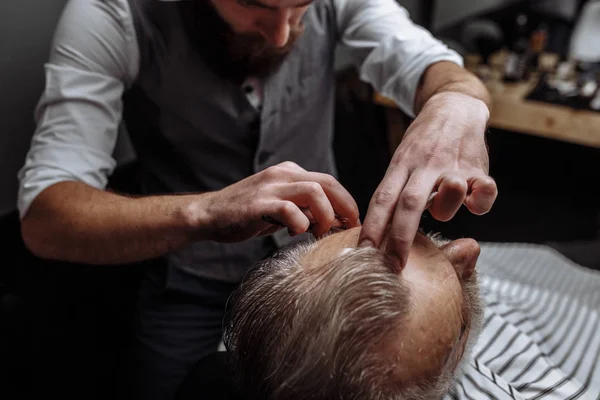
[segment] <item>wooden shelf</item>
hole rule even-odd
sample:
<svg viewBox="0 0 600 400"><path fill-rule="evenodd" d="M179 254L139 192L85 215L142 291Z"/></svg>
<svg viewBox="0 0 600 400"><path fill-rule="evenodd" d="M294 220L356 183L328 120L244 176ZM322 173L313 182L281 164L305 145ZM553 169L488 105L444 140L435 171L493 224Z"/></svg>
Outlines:
<svg viewBox="0 0 600 400"><path fill-rule="evenodd" d="M496 128L553 139L588 146L600 148L600 112L577 110L566 107L539 102L527 101L525 97L535 85L535 80L522 83L508 84L498 81L486 83L492 97L492 109L490 126ZM391 108L397 108L394 101L377 93L374 96L374 103Z"/></svg>

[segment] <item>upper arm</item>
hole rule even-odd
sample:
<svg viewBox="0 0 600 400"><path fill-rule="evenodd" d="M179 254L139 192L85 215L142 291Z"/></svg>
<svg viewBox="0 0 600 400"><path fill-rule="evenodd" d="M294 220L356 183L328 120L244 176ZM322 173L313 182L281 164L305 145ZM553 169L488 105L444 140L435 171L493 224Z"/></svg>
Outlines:
<svg viewBox="0 0 600 400"><path fill-rule="evenodd" d="M20 215L24 216L31 203L39 193L54 183L67 180L83 182L98 188L104 188L116 164L112 156L121 119L123 91L136 79L139 57L133 24L126 0L69 0L62 14L54 34L48 62L44 65L45 77L45 87L35 111L36 128L25 162L18 175L20 182L18 204Z"/></svg>
<svg viewBox="0 0 600 400"><path fill-rule="evenodd" d="M413 115L416 90L421 77L429 65L442 60L454 62L462 66L462 58L440 41L433 37L430 32L412 22L407 11L394 0L333 0L336 10L336 17L342 45L349 51L351 59L359 70L362 79L372 84L377 91L394 99L406 114Z"/></svg>

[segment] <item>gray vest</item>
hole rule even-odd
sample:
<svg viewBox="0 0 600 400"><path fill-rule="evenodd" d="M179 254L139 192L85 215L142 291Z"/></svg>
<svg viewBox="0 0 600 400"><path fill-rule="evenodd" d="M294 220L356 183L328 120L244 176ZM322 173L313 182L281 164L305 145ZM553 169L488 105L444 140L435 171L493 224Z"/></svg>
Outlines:
<svg viewBox="0 0 600 400"><path fill-rule="evenodd" d="M124 96L124 120L141 167L141 186L145 194L217 191L268 167L286 161L294 161L306 169L336 175L332 149L334 106L334 52L337 35L334 10L330 0L322 0L310 6L304 20L306 29L285 61L264 83L262 111L258 110L251 105L240 87L224 79L209 69L205 57L186 33L184 16L191 11L192 1L174 2L161 2L157 0L130 0L141 56L140 70L137 81ZM230 282L238 282L252 264L289 240L285 230L270 238L258 238L235 244L222 244L210 241L197 243L167 256L169 266L201 277Z"/></svg>

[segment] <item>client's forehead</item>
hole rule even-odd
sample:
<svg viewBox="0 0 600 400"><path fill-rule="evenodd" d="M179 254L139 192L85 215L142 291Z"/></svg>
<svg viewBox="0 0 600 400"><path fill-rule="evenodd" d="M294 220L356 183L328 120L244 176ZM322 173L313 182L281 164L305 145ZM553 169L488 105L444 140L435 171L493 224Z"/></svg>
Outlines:
<svg viewBox="0 0 600 400"><path fill-rule="evenodd" d="M342 230L332 233L318 241L318 247L329 248L343 246L347 248L354 248L358 246L358 239L361 232L361 227L357 227L349 229L346 230Z"/></svg>
<svg viewBox="0 0 600 400"><path fill-rule="evenodd" d="M317 241L312 249L302 260L305 266L313 266L317 267L333 260L341 255L346 248L356 248L358 245L358 239L361 231L359 226L358 227L331 234Z"/></svg>
<svg viewBox="0 0 600 400"><path fill-rule="evenodd" d="M304 259L307 263L305 265L315 266L322 265L344 254L347 249L353 249L358 247L358 241L361 231L361 227L357 227L351 229L335 232L317 241L314 246ZM421 233L417 233L413 247L422 247L426 246L437 247L437 244Z"/></svg>

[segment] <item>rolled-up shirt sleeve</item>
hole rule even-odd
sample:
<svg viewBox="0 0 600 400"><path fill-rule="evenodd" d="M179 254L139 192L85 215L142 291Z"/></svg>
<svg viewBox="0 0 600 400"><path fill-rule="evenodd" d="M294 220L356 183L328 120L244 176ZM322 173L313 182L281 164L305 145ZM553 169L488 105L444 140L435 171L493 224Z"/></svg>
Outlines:
<svg viewBox="0 0 600 400"><path fill-rule="evenodd" d="M430 32L412 22L407 11L394 0L333 0L341 43L348 53L354 65L358 68L361 79L370 84L382 95L392 98L407 115L414 117L414 107L416 91L422 75L429 66L440 61L451 61L463 67L463 57L432 36Z"/></svg>
<svg viewBox="0 0 600 400"><path fill-rule="evenodd" d="M125 89L136 78L139 61L139 53L131 16L126 0L70 0L62 14L55 32L48 61L45 65L45 87L35 111L36 128L24 164L18 173L19 189L17 204L20 216L24 217L33 201L43 190L56 183L64 181L78 181L103 190L117 163L112 156L117 139L122 110L122 96Z"/></svg>

